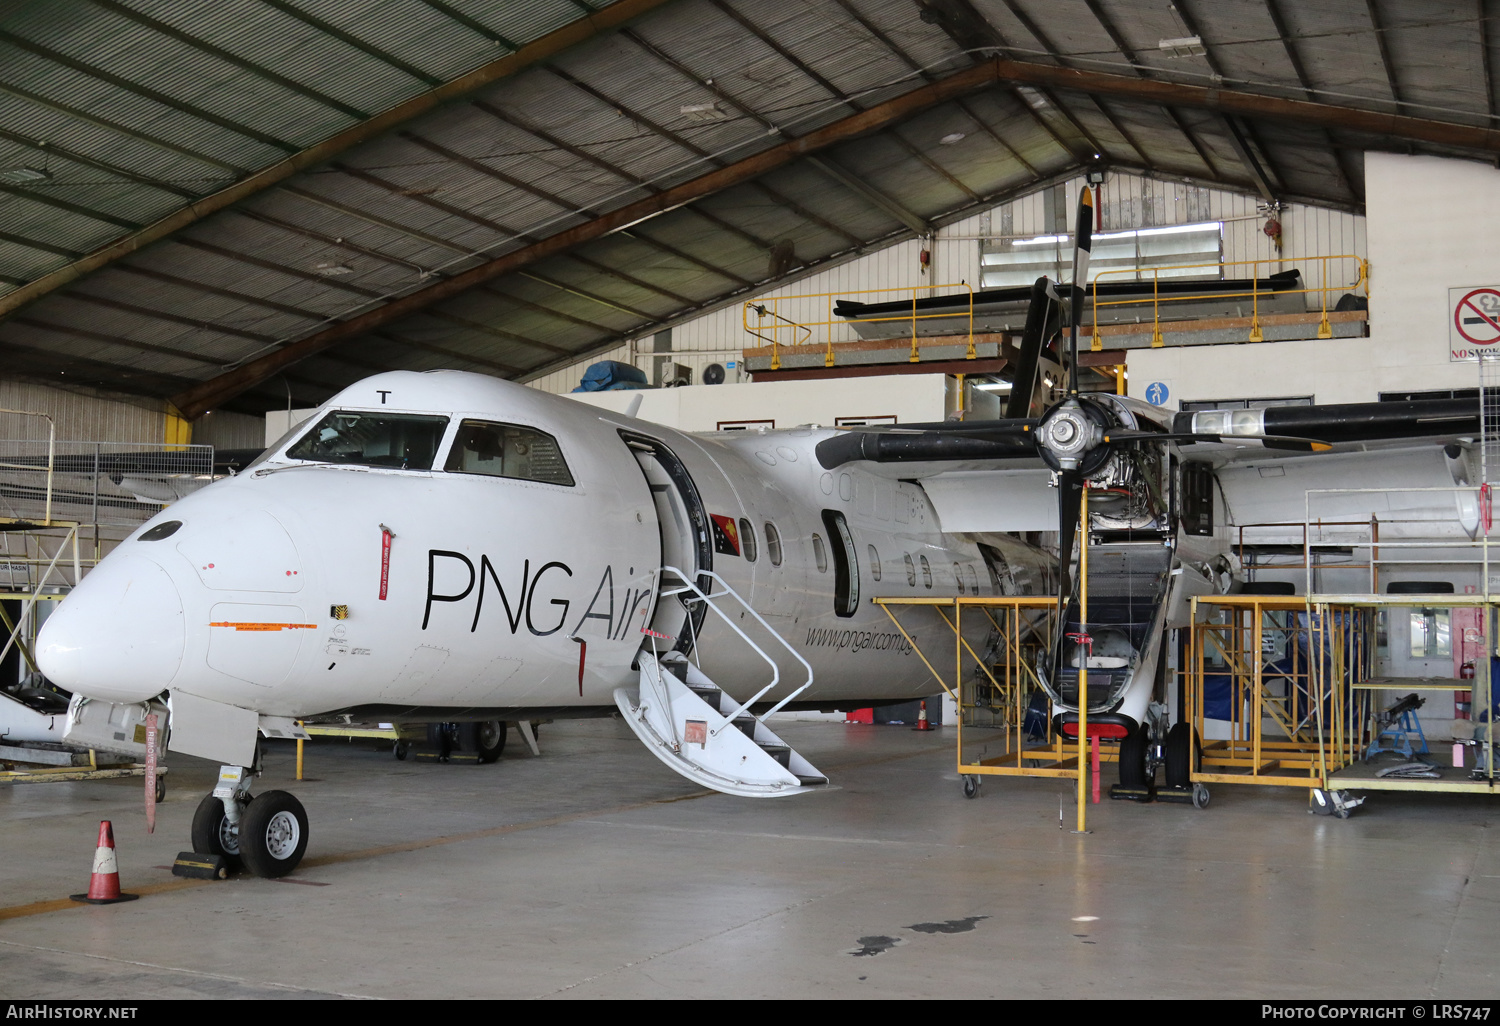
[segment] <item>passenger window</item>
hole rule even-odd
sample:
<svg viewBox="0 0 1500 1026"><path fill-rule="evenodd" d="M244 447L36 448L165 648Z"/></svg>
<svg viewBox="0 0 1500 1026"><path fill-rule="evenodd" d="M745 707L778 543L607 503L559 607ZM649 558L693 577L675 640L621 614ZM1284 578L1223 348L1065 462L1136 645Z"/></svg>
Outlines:
<svg viewBox="0 0 1500 1026"><path fill-rule="evenodd" d="M415 470L431 470L438 445L448 423L448 417L335 411L328 414L286 453L288 459Z"/></svg>
<svg viewBox="0 0 1500 1026"><path fill-rule="evenodd" d="M740 518L739 523L739 532L744 558L749 562L754 562L757 557L757 542L753 529L748 519Z"/></svg>
<svg viewBox="0 0 1500 1026"><path fill-rule="evenodd" d="M930 564L926 556L919 556L923 580L924 587L930 590L933 586L933 576Z"/></svg>
<svg viewBox="0 0 1500 1026"><path fill-rule="evenodd" d="M878 552L872 543L867 548L870 564L871 574L874 581L879 582L882 576L882 568L880 558Z"/></svg>
<svg viewBox="0 0 1500 1026"><path fill-rule="evenodd" d="M445 467L450 472L485 475L572 487L575 483L554 438L540 431L520 426L465 419L461 424Z"/></svg>
<svg viewBox="0 0 1500 1026"><path fill-rule="evenodd" d="M820 535L814 533L812 536L812 543L814 551L815 560L818 572L823 573L827 571L828 563L826 548Z"/></svg>
<svg viewBox="0 0 1500 1026"><path fill-rule="evenodd" d="M916 586L916 570L914 562L910 554L904 554L904 560L908 585L912 587Z"/></svg>
<svg viewBox="0 0 1500 1026"><path fill-rule="evenodd" d="M782 562L782 547L779 532L771 522L765 522L764 527L765 538L767 546L768 558L773 566L780 566Z"/></svg>

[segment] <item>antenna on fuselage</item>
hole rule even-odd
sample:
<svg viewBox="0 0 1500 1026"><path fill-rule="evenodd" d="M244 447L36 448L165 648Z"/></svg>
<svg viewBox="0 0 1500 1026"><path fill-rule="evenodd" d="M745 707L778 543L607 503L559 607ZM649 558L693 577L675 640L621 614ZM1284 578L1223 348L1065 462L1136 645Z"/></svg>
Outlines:
<svg viewBox="0 0 1500 1026"><path fill-rule="evenodd" d="M624 413L625 417L633 419L636 418L644 397L639 392L632 396Z"/></svg>

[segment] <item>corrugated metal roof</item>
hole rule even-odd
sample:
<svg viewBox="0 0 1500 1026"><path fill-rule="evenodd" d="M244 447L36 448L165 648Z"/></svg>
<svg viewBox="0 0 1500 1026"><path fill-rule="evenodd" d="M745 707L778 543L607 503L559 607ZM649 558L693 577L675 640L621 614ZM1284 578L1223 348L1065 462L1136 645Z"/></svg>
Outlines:
<svg viewBox="0 0 1500 1026"><path fill-rule="evenodd" d="M394 127L188 228L48 296L0 325L0 336L33 368L55 358L121 368L123 387L158 390L198 378L459 272L906 92L995 52L1036 62L1207 84L1217 68L1226 87L1301 98L1295 55L1319 101L1470 123L1494 123L1473 13L1435 3L1379 4L1391 66L1386 68L1366 0L1274 0L1294 38L1280 40L1267 4L1198 0L1172 7L1150 0L829 0L770 6L742 0L678 0ZM60 0L0 14L0 133L0 168L41 167L50 177L0 197L0 295L159 218L238 179L501 56L584 16L576 0L275 0L184 5L172 0ZM461 357L524 373L763 286L774 245L790 243L798 267L909 234L892 205L934 222L961 216L1089 159L1096 144L1109 162L1254 189L1221 116L1058 90L1003 85L958 98L819 155L884 195L880 203L804 162L792 162L621 233L592 240L381 329L288 373L300 397L382 366L434 367ZM1286 194L1357 206L1363 137L1251 120L1243 127ZM1209 54L1170 59L1157 46L1193 22ZM1139 67L1132 68L1110 34L1121 36Z"/></svg>

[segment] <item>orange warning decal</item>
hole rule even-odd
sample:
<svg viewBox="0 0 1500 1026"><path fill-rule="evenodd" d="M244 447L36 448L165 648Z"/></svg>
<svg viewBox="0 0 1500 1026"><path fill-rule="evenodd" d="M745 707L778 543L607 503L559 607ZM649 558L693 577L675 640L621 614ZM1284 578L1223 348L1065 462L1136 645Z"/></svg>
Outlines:
<svg viewBox="0 0 1500 1026"><path fill-rule="evenodd" d="M219 627L232 628L237 631L276 631L296 629L317 629L317 624L287 623L269 623L235 622L223 621L225 622L210 622L209 627Z"/></svg>

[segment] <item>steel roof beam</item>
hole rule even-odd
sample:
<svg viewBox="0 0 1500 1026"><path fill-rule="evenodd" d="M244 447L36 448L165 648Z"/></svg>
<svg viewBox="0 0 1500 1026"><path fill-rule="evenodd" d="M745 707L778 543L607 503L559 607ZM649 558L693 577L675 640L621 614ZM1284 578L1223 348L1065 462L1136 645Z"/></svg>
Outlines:
<svg viewBox="0 0 1500 1026"><path fill-rule="evenodd" d="M319 91L312 87L288 78L154 18L115 0L91 0L95 5L232 65L260 78L358 120L364 120L370 117L369 113Z"/></svg>
<svg viewBox="0 0 1500 1026"><path fill-rule="evenodd" d="M421 342L385 331L374 331L369 335L399 345L429 352L449 358L463 361L508 375L524 373L523 369L470 354L425 342Z"/></svg>
<svg viewBox="0 0 1500 1026"><path fill-rule="evenodd" d="M577 286L568 285L531 271L521 271L517 276L525 278L617 311L639 318L641 322L649 323L655 320L655 315L613 301Z"/></svg>
<svg viewBox="0 0 1500 1026"><path fill-rule="evenodd" d="M1495 83L1491 53L1491 38L1490 27L1486 12L1486 0L1476 0L1477 8L1477 21L1481 51L1483 79L1485 91L1486 112L1492 118L1496 116Z"/></svg>
<svg viewBox="0 0 1500 1026"><path fill-rule="evenodd" d="M410 132L401 132L401 137L432 152L542 200L564 212L577 214L587 218L598 217L598 212L586 207L582 207L537 186L494 169L481 162ZM718 276L743 285L752 284L744 278L640 232L623 230L618 234L637 240ZM522 233L523 237L534 241L535 237Z"/></svg>
<svg viewBox="0 0 1500 1026"><path fill-rule="evenodd" d="M607 326L573 316L540 304L529 301L490 286L482 286L477 290L506 302L551 318L559 319L605 335L613 334L615 330Z"/></svg>
<svg viewBox="0 0 1500 1026"><path fill-rule="evenodd" d="M330 37L334 38L431 87L441 85L440 79L382 49L315 16L287 0L261 0L266 4Z"/></svg>
<svg viewBox="0 0 1500 1026"><path fill-rule="evenodd" d="M576 226L401 297L382 307L319 331L180 396L183 411L204 412L305 357L497 277L563 253L576 246L758 176L837 143L868 134L952 98L1004 83L1025 83L1115 97L1146 104L1199 108L1244 116L1315 125L1489 153L1500 153L1500 131L1291 99L996 58L964 70L729 165L622 206L601 217Z"/></svg>
<svg viewBox="0 0 1500 1026"><path fill-rule="evenodd" d="M689 68L629 28L619 32L656 59L677 71L683 78L705 89L766 129L769 134L780 135L783 129L710 79L702 79ZM756 181L751 184L774 202L799 217L845 239L856 248L864 244L860 239L762 182ZM767 250L772 250L772 244L701 209L696 204L687 207L696 214L727 228ZM724 167L726 162L714 157L706 151L659 125L654 130L691 152ZM621 106L617 101L609 101L643 124L652 124L630 108Z"/></svg>
<svg viewBox="0 0 1500 1026"><path fill-rule="evenodd" d="M932 231L931 225L924 219L907 209L896 201L832 162L821 157L809 155L804 157L804 162L816 168L841 185L902 224L917 235L926 235Z"/></svg>
<svg viewBox="0 0 1500 1026"><path fill-rule="evenodd" d="M556 66L548 65L548 71L646 127L658 135L686 150L719 166L724 163L618 99L611 97ZM616 165L569 143L537 126L514 119L505 119L500 113L486 105L483 110L522 130L648 192L660 192L660 188ZM705 211L689 206L693 213L763 249L772 249L771 243L742 228ZM639 37L627 29L620 33L639 43Z"/></svg>
<svg viewBox="0 0 1500 1026"><path fill-rule="evenodd" d="M627 22L666 4L671 0L622 0L581 18L511 53L401 103L267 168L248 174L245 170L101 120L7 85L1 89L94 123L139 138L190 157L222 167L244 177L228 187L181 208L158 221L53 271L0 299L0 318L64 285L128 255L211 214L242 201L301 172L326 162L353 146L386 133L404 123L443 104L460 99L566 49L613 30Z"/></svg>
<svg viewBox="0 0 1500 1026"><path fill-rule="evenodd" d="M422 0L427 6L480 35L507 48L513 52L520 48L517 43L501 35L480 22L465 15L451 5L440 0ZM593 13L593 8L585 8L585 13Z"/></svg>
<svg viewBox="0 0 1500 1026"><path fill-rule="evenodd" d="M1376 0L1366 0L1366 6L1374 33L1379 53L1393 101L1398 111L1402 110L1405 106L1402 100L1394 63L1387 39L1387 31L1384 27Z"/></svg>
<svg viewBox="0 0 1500 1026"><path fill-rule="evenodd" d="M297 152L296 144L275 137L197 106L185 102L146 86L134 82L5 30L0 30L0 41L89 77L109 84L119 89L238 135L289 154Z"/></svg>
<svg viewBox="0 0 1500 1026"><path fill-rule="evenodd" d="M54 155L68 161L119 177L133 183L171 194L181 199L193 200L199 194L167 182L163 182L124 168L91 157L52 142L30 138L0 127L0 139L33 149L45 158Z"/></svg>

